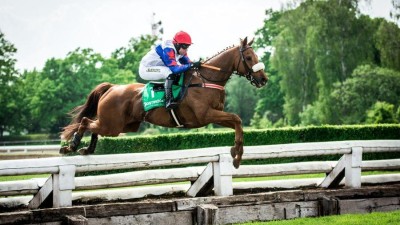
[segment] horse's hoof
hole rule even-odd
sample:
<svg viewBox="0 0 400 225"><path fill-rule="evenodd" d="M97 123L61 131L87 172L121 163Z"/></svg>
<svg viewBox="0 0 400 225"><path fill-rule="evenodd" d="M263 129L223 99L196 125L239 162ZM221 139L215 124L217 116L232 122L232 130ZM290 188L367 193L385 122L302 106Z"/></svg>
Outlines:
<svg viewBox="0 0 400 225"><path fill-rule="evenodd" d="M86 147L82 148L77 151L82 155L88 155L89 153Z"/></svg>
<svg viewBox="0 0 400 225"><path fill-rule="evenodd" d="M238 159L234 158L233 161L233 166L237 169L238 169L240 165L240 161Z"/></svg>
<svg viewBox="0 0 400 225"><path fill-rule="evenodd" d="M237 154L236 152L236 148L235 147L231 147L230 153L231 153L232 158L235 158Z"/></svg>
<svg viewBox="0 0 400 225"><path fill-rule="evenodd" d="M70 152L70 150L68 146L64 146L60 148L59 153L63 155L64 155Z"/></svg>

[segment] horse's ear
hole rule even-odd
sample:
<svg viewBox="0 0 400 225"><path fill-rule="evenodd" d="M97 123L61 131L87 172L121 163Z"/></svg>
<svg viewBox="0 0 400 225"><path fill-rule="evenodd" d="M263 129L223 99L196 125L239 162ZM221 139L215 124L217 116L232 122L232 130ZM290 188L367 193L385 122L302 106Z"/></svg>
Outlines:
<svg viewBox="0 0 400 225"><path fill-rule="evenodd" d="M247 38L246 36L243 40L241 39L240 38L241 42L241 46L245 47L247 44Z"/></svg>
<svg viewBox="0 0 400 225"><path fill-rule="evenodd" d="M254 38L254 36L248 44L250 46L253 44Z"/></svg>

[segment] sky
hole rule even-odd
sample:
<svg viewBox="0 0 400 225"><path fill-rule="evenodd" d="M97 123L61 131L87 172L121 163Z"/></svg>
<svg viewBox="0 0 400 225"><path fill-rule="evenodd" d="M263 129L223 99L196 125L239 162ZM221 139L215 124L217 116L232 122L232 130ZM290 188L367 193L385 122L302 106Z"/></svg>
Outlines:
<svg viewBox="0 0 400 225"><path fill-rule="evenodd" d="M51 58L65 58L68 53L78 48L90 48L108 59L113 51L121 47L127 47L130 39L152 33L151 26L154 17L156 22L161 21L164 32L162 39L171 39L175 33L181 30L188 32L191 36L193 44L189 49L189 55L192 60L209 57L229 46L238 44L240 39L246 37L253 38L256 31L263 26L266 9L279 10L293 0L148 0L0 0L0 30L5 34L5 38L15 46L18 51L14 56L17 60L16 67L20 70L42 69L46 61ZM368 14L372 17L388 17L391 6L391 0L371 0L371 5L362 7L363 14Z"/></svg>

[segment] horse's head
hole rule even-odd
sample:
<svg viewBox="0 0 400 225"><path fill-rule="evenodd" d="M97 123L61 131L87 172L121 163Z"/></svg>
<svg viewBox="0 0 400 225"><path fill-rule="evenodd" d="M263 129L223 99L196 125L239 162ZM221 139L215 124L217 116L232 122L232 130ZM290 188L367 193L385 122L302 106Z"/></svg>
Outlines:
<svg viewBox="0 0 400 225"><path fill-rule="evenodd" d="M253 40L248 43L247 36L244 40L240 39L241 43L239 47L240 59L237 65L236 71L239 75L244 76L251 82L251 84L259 88L267 84L268 78L264 70L265 68L264 64L259 61L258 57L255 52L251 47Z"/></svg>

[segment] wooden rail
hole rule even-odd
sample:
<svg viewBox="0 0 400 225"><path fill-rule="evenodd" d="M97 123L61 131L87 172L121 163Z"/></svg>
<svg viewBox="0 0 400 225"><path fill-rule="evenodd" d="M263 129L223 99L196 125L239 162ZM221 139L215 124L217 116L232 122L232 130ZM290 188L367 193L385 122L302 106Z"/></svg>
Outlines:
<svg viewBox="0 0 400 225"><path fill-rule="evenodd" d="M345 185L350 187L361 187L361 170L400 169L400 159L372 161L362 161L362 153L381 152L400 152L400 140L374 140L372 141L349 141L306 143L260 146L249 146L245 147L243 159L259 159L297 157L317 155L344 155L338 162L315 162L252 166L243 166L238 170L233 169L232 162L228 147L220 147L162 152L104 155L78 156L35 159L0 161L0 176L44 173L53 174L45 182L41 180L27 181L0 182L0 195L29 194L36 194L30 202L30 208L38 208L48 196L53 196L53 207L68 206L72 205L72 190L84 190L111 187L116 187L189 180L193 182L187 191L188 196L196 196L201 195L204 188L212 184L216 195L223 196L233 195L232 177L247 177L324 172L329 174L319 186L328 188L339 184L346 174ZM208 163L207 167L169 169L163 170L149 170L120 174L89 177L75 177L76 172L96 171L135 168L148 168L160 166L191 164Z"/></svg>
<svg viewBox="0 0 400 225"><path fill-rule="evenodd" d="M60 148L60 147L59 143L58 145L28 145L8 146L0 146L0 153L9 153L22 152L26 153L31 152L50 152L48 151L54 152L58 152Z"/></svg>

